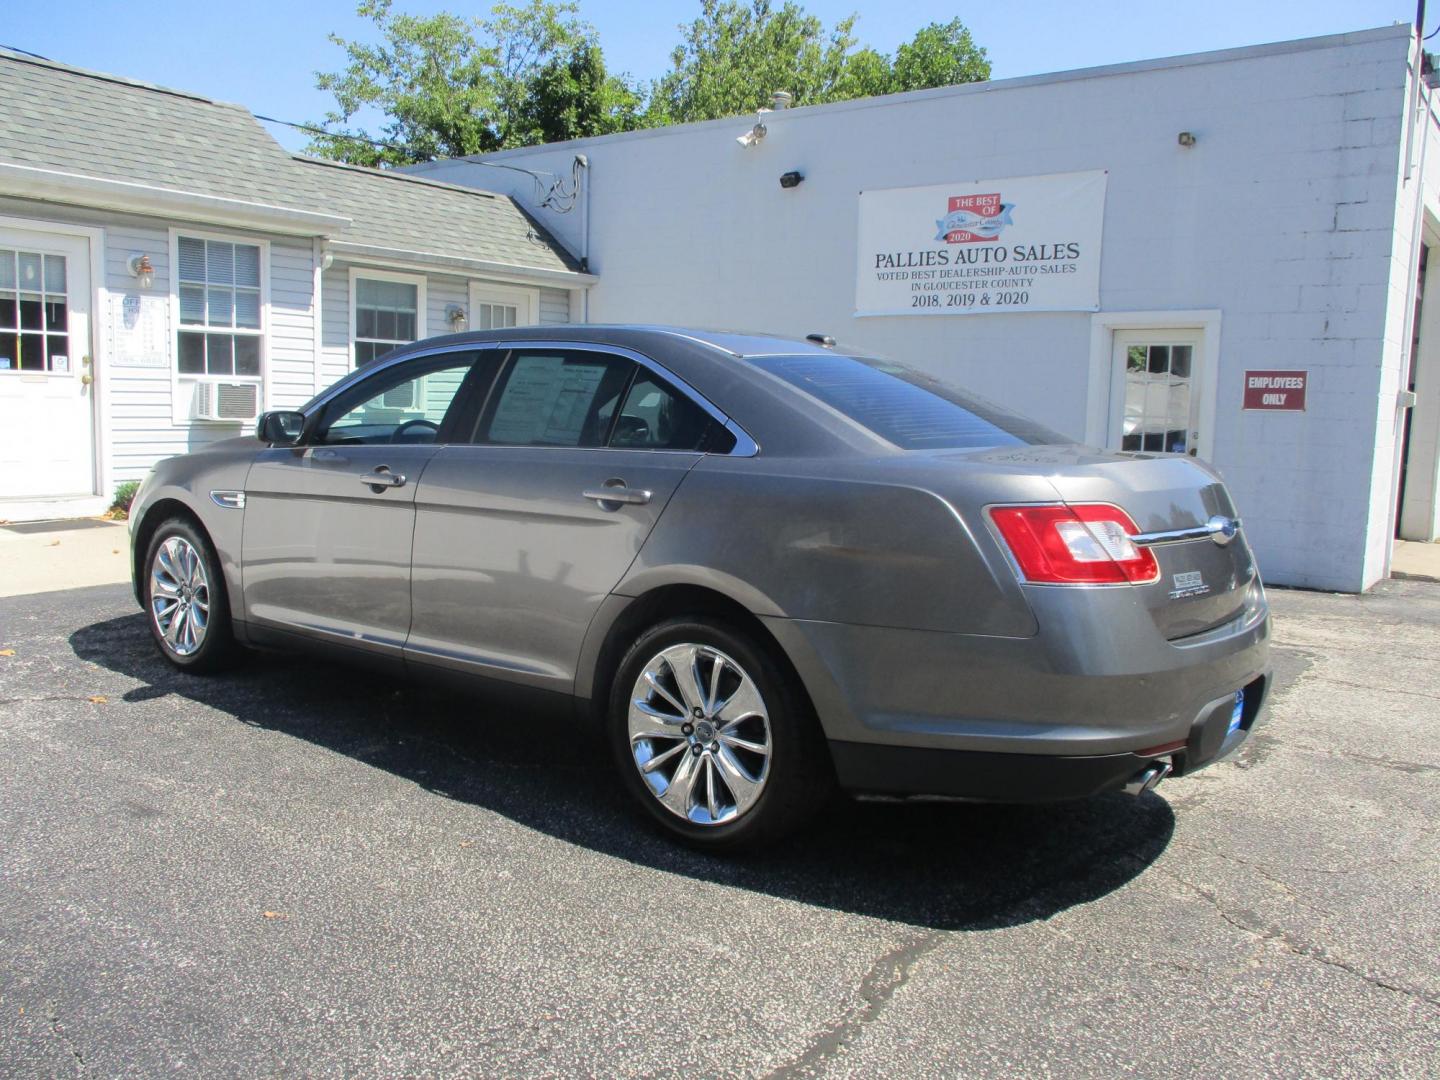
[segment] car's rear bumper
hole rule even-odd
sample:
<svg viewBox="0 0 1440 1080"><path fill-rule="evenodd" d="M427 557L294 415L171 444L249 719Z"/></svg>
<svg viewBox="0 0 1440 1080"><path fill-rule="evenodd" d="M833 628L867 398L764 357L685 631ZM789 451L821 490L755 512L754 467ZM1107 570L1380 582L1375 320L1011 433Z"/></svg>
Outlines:
<svg viewBox="0 0 1440 1080"><path fill-rule="evenodd" d="M1233 694L1205 705L1194 719L1184 743L1141 748L1141 752L1088 755L1052 755L901 746L832 740L829 745L840 785L855 794L900 797L928 796L992 802L1037 803L1077 799L1141 784L1157 765L1168 766L1161 775L1186 775L1229 756L1241 747L1267 711L1271 675L1267 672L1246 686L1246 703L1239 727L1230 731Z"/></svg>
<svg viewBox="0 0 1440 1080"><path fill-rule="evenodd" d="M1269 694L1269 617L1261 598L1257 607L1231 625L1179 642L1169 642L1117 614L1105 630L1019 639L959 635L779 619L763 620L788 654L811 696L830 744L841 784L850 791L1020 801L1066 800L1125 785L1148 765L1162 759L1183 775L1233 752L1262 717ZM1247 690L1244 723L1234 734L1227 731L1236 690Z"/></svg>

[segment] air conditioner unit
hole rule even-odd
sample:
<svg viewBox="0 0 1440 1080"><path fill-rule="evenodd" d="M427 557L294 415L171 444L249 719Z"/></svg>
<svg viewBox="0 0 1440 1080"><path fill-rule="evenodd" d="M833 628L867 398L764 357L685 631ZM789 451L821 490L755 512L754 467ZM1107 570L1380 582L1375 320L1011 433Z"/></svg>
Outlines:
<svg viewBox="0 0 1440 1080"><path fill-rule="evenodd" d="M255 420L259 414L260 396L260 385L254 383L200 382L195 385L190 416L194 419L243 423Z"/></svg>

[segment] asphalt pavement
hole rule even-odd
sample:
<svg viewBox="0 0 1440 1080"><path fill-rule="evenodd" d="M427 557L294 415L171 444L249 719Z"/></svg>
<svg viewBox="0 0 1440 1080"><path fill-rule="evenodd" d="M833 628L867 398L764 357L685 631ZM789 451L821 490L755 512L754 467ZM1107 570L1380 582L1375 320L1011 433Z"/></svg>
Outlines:
<svg viewBox="0 0 1440 1080"><path fill-rule="evenodd" d="M182 676L158 659L126 586L106 586L0 599L0 1075L613 1076L1434 1076L1440 1073L1440 731L1440 585L1395 581L1362 598L1274 590L1279 686L1269 722L1240 757L1138 799L1117 795L1056 807L838 804L807 834L758 858L719 860L672 846L627 810L598 741L570 719L417 690L299 657L261 656L218 678Z"/></svg>

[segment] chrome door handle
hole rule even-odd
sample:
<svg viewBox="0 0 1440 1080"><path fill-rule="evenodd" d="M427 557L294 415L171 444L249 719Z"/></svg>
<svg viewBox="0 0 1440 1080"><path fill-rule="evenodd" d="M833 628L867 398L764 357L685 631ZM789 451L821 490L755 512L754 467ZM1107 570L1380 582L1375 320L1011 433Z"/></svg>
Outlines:
<svg viewBox="0 0 1440 1080"><path fill-rule="evenodd" d="M361 482L373 488L395 488L403 486L407 481L405 474L392 473L386 467L382 466L375 470L359 477Z"/></svg>
<svg viewBox="0 0 1440 1080"><path fill-rule="evenodd" d="M583 496L600 504L604 508L605 503L620 504L633 504L637 505L649 503L653 493L649 490L635 489L619 486L583 491Z"/></svg>

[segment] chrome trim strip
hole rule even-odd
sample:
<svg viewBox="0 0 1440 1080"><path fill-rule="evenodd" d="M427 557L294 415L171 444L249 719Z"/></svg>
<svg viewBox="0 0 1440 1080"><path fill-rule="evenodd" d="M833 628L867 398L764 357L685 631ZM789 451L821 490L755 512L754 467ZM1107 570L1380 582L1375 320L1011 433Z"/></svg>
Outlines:
<svg viewBox="0 0 1440 1080"><path fill-rule="evenodd" d="M1138 546L1151 547L1209 539L1221 546L1228 545L1240 531L1241 519L1227 517L1223 515L1215 515L1202 525L1180 529L1160 531L1133 535L1129 539Z"/></svg>
<svg viewBox="0 0 1440 1080"><path fill-rule="evenodd" d="M244 509L246 502L245 492L236 490L211 490L210 496L213 502L218 506L229 509Z"/></svg>

